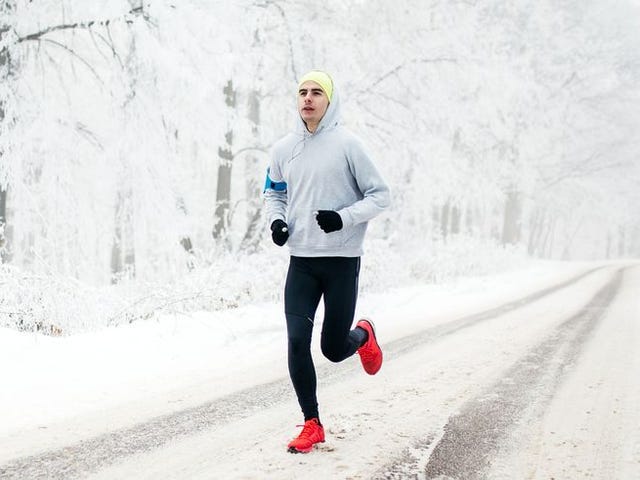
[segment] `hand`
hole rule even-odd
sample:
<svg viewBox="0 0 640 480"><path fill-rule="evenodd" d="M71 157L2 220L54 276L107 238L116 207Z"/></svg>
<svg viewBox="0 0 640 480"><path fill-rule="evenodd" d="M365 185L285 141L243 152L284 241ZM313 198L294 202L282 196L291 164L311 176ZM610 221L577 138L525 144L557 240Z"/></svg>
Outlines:
<svg viewBox="0 0 640 480"><path fill-rule="evenodd" d="M275 244L279 246L283 246L287 241L289 236L288 227L287 223L280 219L275 219L272 223L270 228L272 232L272 239Z"/></svg>
<svg viewBox="0 0 640 480"><path fill-rule="evenodd" d="M319 210L316 215L316 219L318 224L322 230L326 233L330 233L342 229L343 225L342 219L338 213L334 211L326 210Z"/></svg>

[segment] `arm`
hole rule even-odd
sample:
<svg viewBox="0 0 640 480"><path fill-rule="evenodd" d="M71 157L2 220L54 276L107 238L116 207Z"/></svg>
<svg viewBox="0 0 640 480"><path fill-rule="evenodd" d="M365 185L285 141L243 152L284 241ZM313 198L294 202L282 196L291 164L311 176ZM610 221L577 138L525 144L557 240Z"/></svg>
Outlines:
<svg viewBox="0 0 640 480"><path fill-rule="evenodd" d="M385 210L390 204L390 190L371 159L359 142L355 142L353 147L349 153L348 161L350 169L357 186L362 194L363 198L349 206L338 211L345 226L351 226L360 223L367 222Z"/></svg>
<svg viewBox="0 0 640 480"><path fill-rule="evenodd" d="M267 213L267 218L270 225L276 220L286 221L287 205L287 186L281 176L275 161L272 159L270 166L267 170L265 185L263 195L265 201Z"/></svg>

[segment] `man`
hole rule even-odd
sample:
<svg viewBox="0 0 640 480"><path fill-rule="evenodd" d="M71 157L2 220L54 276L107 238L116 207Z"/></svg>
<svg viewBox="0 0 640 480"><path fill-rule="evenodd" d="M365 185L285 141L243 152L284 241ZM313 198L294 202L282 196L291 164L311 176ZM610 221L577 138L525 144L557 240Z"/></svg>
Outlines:
<svg viewBox="0 0 640 480"><path fill-rule="evenodd" d="M340 103L338 93L329 74L319 71L311 71L302 77L298 86L298 104L297 129L276 143L273 150L264 193L273 241L280 247L287 243L291 254L284 295L288 340L288 364L290 376L306 422L300 435L289 443L288 450L293 453L308 453L315 443L324 442L324 430L319 418L316 390L316 375L310 349L314 317L321 296L324 300L325 312L321 335L321 348L324 355L333 362L339 362L358 352L366 372L372 375L378 372L382 363L382 353L376 339L374 327L370 320L362 319L351 329L355 312L362 247L368 221L387 208L390 202L389 189L357 139L339 124Z"/></svg>

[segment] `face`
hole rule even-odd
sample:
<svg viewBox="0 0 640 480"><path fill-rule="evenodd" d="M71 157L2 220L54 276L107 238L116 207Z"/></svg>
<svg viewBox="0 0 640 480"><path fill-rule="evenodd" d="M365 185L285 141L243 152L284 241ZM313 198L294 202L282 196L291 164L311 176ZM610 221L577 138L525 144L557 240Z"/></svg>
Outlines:
<svg viewBox="0 0 640 480"><path fill-rule="evenodd" d="M300 86L298 94L298 110L301 117L306 124L309 131L314 132L327 110L329 103L328 97L317 83L312 81L307 81Z"/></svg>

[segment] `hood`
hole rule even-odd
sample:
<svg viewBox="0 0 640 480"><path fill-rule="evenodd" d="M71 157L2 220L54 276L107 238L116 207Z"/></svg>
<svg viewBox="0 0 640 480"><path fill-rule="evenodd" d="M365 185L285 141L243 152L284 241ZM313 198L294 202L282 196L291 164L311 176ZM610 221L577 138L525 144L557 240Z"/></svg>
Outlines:
<svg viewBox="0 0 640 480"><path fill-rule="evenodd" d="M311 134L306 128L305 124L297 110L297 103L296 106L296 133L302 134L307 136L320 134L322 131L334 128L339 124L340 118L340 94L334 83L332 95L332 99L315 133Z"/></svg>

